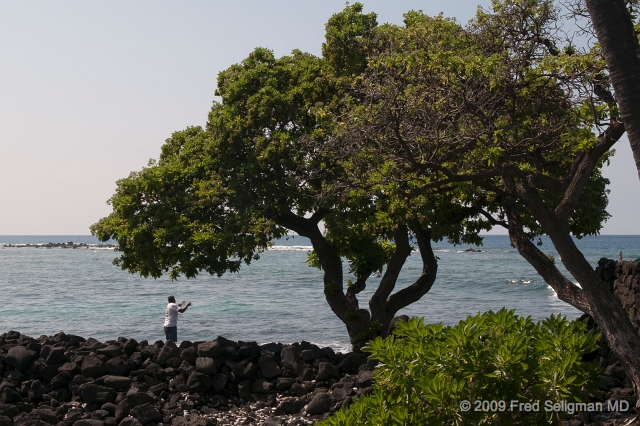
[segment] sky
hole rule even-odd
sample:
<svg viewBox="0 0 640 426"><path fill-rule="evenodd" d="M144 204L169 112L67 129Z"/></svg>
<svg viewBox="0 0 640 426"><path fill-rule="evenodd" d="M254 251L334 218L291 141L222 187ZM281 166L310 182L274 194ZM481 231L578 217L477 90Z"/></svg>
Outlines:
<svg viewBox="0 0 640 426"><path fill-rule="evenodd" d="M68 1L61 2L0 0L0 235L89 235L89 226L112 211L106 202L116 190L116 181L147 165L149 159L158 157L162 145L172 132L196 125L204 125L213 100L218 73L243 59L256 47L267 47L280 57L298 49L319 55L324 37L324 25L330 16L344 8L345 1L188 1ZM617 152L604 174L612 180L609 211L612 217L604 226L602 234L640 234L640 221L635 221L635 212L640 210L640 183L626 138L616 145ZM364 1L365 12L376 11L379 23L402 23L402 13L412 9L435 15L440 12L466 23L475 13L478 5L489 6L489 0L423 1L405 0L387 1Z"/></svg>

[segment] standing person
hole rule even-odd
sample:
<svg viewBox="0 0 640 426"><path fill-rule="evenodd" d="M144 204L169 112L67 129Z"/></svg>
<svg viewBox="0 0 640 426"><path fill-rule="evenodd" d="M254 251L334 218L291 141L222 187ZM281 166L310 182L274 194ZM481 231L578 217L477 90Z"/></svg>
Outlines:
<svg viewBox="0 0 640 426"><path fill-rule="evenodd" d="M178 313L182 313L186 311L189 306L191 306L191 302L187 302L185 306L180 305L176 304L175 296L168 296L168 304L166 308L166 312L164 325L166 340L170 340L177 344L177 329Z"/></svg>
<svg viewBox="0 0 640 426"><path fill-rule="evenodd" d="M622 261L623 260L623 256L621 251L619 254L619 261Z"/></svg>

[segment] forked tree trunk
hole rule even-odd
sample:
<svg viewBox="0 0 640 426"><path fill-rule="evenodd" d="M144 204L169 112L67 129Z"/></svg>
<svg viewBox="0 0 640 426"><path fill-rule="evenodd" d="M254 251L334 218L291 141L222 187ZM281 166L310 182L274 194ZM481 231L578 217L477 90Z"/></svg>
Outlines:
<svg viewBox="0 0 640 426"><path fill-rule="evenodd" d="M623 0L586 0L586 4L598 39L606 61L615 95L628 136L639 176L640 176L640 50L632 22Z"/></svg>
<svg viewBox="0 0 640 426"><path fill-rule="evenodd" d="M416 222L411 228L417 240L423 265L422 274L414 283L392 294L405 261L411 253L408 234L409 228L400 225L394 234L396 249L382 278L379 286L369 302L371 313L365 309L360 309L356 295L365 288L368 274L358 278L354 285L344 290L342 260L318 228L319 217L303 218L290 212L274 218L278 224L310 239L324 272L324 292L326 300L334 313L345 325L354 351L358 351L370 340L378 336L387 337L389 326L395 315L399 310L417 301L430 290L436 278L437 270L437 262L431 246L429 231L422 228Z"/></svg>
<svg viewBox="0 0 640 426"><path fill-rule="evenodd" d="M429 231L424 229L417 223L412 224L411 228L418 244L419 252L423 266L421 275L414 283L392 294L400 271L411 251L406 227L400 227L399 231L395 233L394 238L396 245L396 251L390 262L378 288L369 301L372 320L381 325L379 336L388 337L390 324L399 310L421 299L432 287L436 279L438 264L431 245L431 235Z"/></svg>

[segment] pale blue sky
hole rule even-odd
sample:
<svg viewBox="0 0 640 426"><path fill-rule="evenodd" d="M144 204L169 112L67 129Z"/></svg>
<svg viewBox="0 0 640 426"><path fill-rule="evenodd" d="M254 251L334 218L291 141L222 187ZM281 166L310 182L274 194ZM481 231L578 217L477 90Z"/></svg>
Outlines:
<svg viewBox="0 0 640 426"><path fill-rule="evenodd" d="M319 55L327 18L344 7L344 1L189 1L70 1L60 2L0 0L0 235L57 234L89 234L88 226L111 211L105 201L114 193L116 180L146 165L150 158L157 158L162 144L171 133L191 125L204 125L214 95L217 73L240 61L257 46L271 48L279 57L296 48ZM618 152L605 174L612 179L610 212L614 216L605 226L603 234L640 234L640 225L634 219L640 204L640 185L627 141L617 146ZM430 14L444 13L465 22L474 15L478 4L489 5L489 0L424 1L398 0L392 1L365 1L365 11L377 11L380 22L402 23L402 13L418 8Z"/></svg>

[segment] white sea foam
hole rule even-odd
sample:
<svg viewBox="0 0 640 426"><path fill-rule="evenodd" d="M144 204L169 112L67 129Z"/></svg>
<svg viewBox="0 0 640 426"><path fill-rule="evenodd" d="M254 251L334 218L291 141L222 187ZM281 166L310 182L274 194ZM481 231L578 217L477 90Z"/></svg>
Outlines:
<svg viewBox="0 0 640 426"><path fill-rule="evenodd" d="M525 285L526 285L537 282L537 280L531 279L507 279L507 282L514 284L521 283Z"/></svg>
<svg viewBox="0 0 640 426"><path fill-rule="evenodd" d="M276 245L271 247L267 250L278 251L309 251L313 250L313 246L280 246Z"/></svg>

